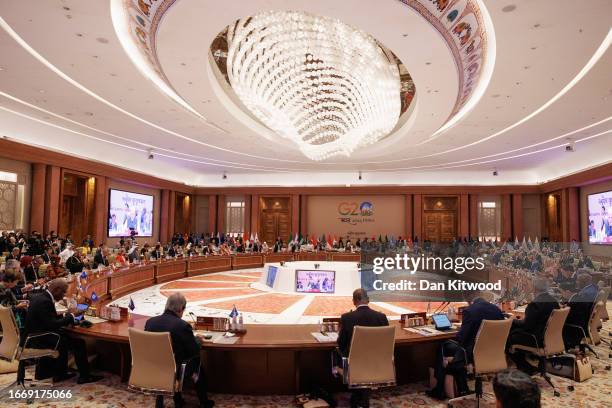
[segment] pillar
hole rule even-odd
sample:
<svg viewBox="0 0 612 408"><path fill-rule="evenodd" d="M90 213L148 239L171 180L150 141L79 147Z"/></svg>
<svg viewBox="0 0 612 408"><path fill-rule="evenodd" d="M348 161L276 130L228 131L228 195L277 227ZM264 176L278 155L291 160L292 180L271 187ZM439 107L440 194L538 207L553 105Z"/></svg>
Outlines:
<svg viewBox="0 0 612 408"><path fill-rule="evenodd" d="M524 235L523 228L523 223L522 200L522 194L512 194L512 213L513 237L518 237L521 241Z"/></svg>
<svg viewBox="0 0 612 408"><path fill-rule="evenodd" d="M58 231L59 221L60 202L61 198L60 194L61 186L61 170L59 166L47 166L45 177L45 205L44 228L45 233L48 233L52 231Z"/></svg>
<svg viewBox="0 0 612 408"><path fill-rule="evenodd" d="M34 163L32 166L32 183L30 213L30 225L29 232L36 230L42 234L44 229L45 211L46 196L45 195L46 173L46 165L38 163Z"/></svg>

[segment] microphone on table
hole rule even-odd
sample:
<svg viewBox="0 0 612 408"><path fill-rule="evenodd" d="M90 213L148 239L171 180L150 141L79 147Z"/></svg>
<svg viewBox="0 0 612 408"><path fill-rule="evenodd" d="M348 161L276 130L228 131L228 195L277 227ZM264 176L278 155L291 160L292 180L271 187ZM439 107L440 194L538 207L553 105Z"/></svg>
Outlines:
<svg viewBox="0 0 612 408"><path fill-rule="evenodd" d="M194 323L194 329L197 324L197 319L194 313L190 311L188 314L189 314L192 319Z"/></svg>
<svg viewBox="0 0 612 408"><path fill-rule="evenodd" d="M451 302L449 301L443 301L441 305L437 307L433 314L436 314L443 311L445 308L449 306Z"/></svg>

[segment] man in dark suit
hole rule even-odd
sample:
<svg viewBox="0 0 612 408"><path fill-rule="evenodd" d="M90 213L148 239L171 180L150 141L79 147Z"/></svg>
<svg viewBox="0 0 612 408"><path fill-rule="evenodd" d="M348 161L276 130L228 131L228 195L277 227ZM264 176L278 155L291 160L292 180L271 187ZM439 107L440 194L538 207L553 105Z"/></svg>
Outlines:
<svg viewBox="0 0 612 408"><path fill-rule="evenodd" d="M385 326L389 325L386 315L382 313L369 308L369 297L364 289L360 288L353 291L353 303L356 308L355 310L342 314L340 321L340 330L337 341L341 355L345 357L349 355L354 326L366 326L370 327ZM369 390L356 390L351 395L350 407L369 407Z"/></svg>
<svg viewBox="0 0 612 408"><path fill-rule="evenodd" d="M50 246L49 246L45 248L44 252L41 256L42 260L45 264L50 264L52 255L53 255L53 248Z"/></svg>
<svg viewBox="0 0 612 408"><path fill-rule="evenodd" d="M201 343L194 335L191 325L182 319L186 306L186 300L183 294L179 292L174 292L167 300L164 313L162 315L150 318L145 325L145 330L153 332L169 332L171 337L172 346L175 358L177 370L185 361L187 364L184 378L187 379L191 378L195 384L197 393L201 407L209 408L214 406L214 402L208 399L204 374L204 370L201 369L200 357ZM176 393L174 397L175 407L181 407L185 404L183 399L181 393Z"/></svg>
<svg viewBox="0 0 612 408"><path fill-rule="evenodd" d="M469 392L467 381L467 373L466 368L467 364L473 360L473 349L477 333L483 320L503 320L504 316L499 308L482 298L479 291L466 291L464 297L471 304L463 310L461 327L454 340L450 340L442 344L440 351L438 354L435 369L436 386L427 392L428 395L437 399L445 399L444 380L446 374L452 374L455 378L459 394L464 395ZM444 359L452 356L452 362L445 366Z"/></svg>
<svg viewBox="0 0 612 408"><path fill-rule="evenodd" d="M65 264L65 268L69 270L69 272L74 274L83 272L84 264L81 258L81 253L76 251L66 260Z"/></svg>
<svg viewBox="0 0 612 408"><path fill-rule="evenodd" d="M26 318L23 340L27 335L42 332L57 333L60 337L58 348L59 356L55 361L54 382L62 381L73 377L74 373L68 373L68 351L73 352L79 373L78 384L83 384L98 381L104 377L91 374L87 357L86 346L83 339L70 337L63 331L64 327L75 324L75 315L67 312L64 316L59 316L55 308L55 302L63 299L68 288L68 282L62 278L58 278L49 282L45 291L32 297ZM27 347L38 348L53 348L58 338L49 335L40 337L29 343Z"/></svg>
<svg viewBox="0 0 612 408"><path fill-rule="evenodd" d="M101 244L96 251L96 252L93 259L93 268L95 269L101 266L101 267L105 267L109 266L109 262L107 256L107 250L105 246L106 245Z"/></svg>
<svg viewBox="0 0 612 408"><path fill-rule="evenodd" d="M548 281L544 279L537 279L534 283L535 298L527 306L524 319L514 319L508 341L508 347L518 344L533 347L542 347L544 339L546 325L552 311L560 307L558 301L548 292L549 288ZM524 353L518 352L511 355L518 368L532 369L526 363Z"/></svg>
<svg viewBox="0 0 612 408"><path fill-rule="evenodd" d="M567 305L570 309L563 331L564 342L567 349L572 348L579 344L585 333L588 335L588 328L591 312L598 294L598 287L592 283L592 276L587 272L581 272L577 275L576 282L576 286L579 291L570 298ZM583 330L578 328L572 326L580 326Z"/></svg>
<svg viewBox="0 0 612 408"><path fill-rule="evenodd" d="M163 254L161 244L158 242L155 247L150 253L150 258L152 259L159 260L162 258Z"/></svg>

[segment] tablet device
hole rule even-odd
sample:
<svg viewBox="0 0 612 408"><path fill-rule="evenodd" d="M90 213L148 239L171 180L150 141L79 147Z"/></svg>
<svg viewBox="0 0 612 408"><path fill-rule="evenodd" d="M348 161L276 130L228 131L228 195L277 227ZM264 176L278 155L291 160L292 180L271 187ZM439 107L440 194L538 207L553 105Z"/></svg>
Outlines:
<svg viewBox="0 0 612 408"><path fill-rule="evenodd" d="M450 330L452 327L452 325L447 315L448 314L433 314L432 317L435 327L438 330Z"/></svg>
<svg viewBox="0 0 612 408"><path fill-rule="evenodd" d="M86 311L89 307L89 305L87 304L77 304L77 310L80 311Z"/></svg>

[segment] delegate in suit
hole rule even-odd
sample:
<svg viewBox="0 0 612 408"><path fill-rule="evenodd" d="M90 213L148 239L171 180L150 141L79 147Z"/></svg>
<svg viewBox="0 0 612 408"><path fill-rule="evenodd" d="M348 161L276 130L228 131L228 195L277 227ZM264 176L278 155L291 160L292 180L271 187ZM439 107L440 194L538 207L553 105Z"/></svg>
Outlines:
<svg viewBox="0 0 612 408"><path fill-rule="evenodd" d="M201 407L210 408L214 406L214 402L208 399L204 371L200 369L200 356L201 344L194 335L191 325L182 319L186 306L186 299L182 293L176 292L171 295L167 300L164 313L162 315L150 318L145 325L145 331L156 332L169 332L170 336L177 369L181 366L182 363L187 363L185 373L185 379L191 378L194 382ZM174 396L175 407L181 407L185 405L181 393L176 393Z"/></svg>

